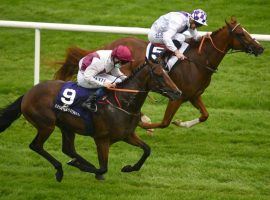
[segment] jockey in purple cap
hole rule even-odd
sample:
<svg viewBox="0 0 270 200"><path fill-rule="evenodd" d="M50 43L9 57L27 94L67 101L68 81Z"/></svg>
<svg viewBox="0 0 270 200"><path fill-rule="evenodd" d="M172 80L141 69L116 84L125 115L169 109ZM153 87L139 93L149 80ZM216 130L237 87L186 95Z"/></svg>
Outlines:
<svg viewBox="0 0 270 200"><path fill-rule="evenodd" d="M197 28L203 26L203 25L207 26L207 15L204 11L200 9L195 9L191 14L183 11L179 12L170 12L160 17L154 22L148 35L149 41L154 44L165 45L166 48L171 51L176 55L174 56L168 61L167 66L170 70L177 60L180 59L182 60L186 58L183 53L189 45L185 41L186 37L191 37L183 33L187 30L193 39L197 40L201 37L198 33Z"/></svg>
<svg viewBox="0 0 270 200"><path fill-rule="evenodd" d="M82 58L79 62L79 70L77 75L77 79L78 85L87 88L96 88L111 87L115 87L117 83L121 82L127 78L120 70L121 66L128 63L133 61L131 52L127 46L120 45L112 50L100 50L91 53ZM98 96L103 96L99 93L103 93L103 89L97 90L95 94L91 95L82 105L82 107L86 108L93 112L97 111L96 100Z"/></svg>

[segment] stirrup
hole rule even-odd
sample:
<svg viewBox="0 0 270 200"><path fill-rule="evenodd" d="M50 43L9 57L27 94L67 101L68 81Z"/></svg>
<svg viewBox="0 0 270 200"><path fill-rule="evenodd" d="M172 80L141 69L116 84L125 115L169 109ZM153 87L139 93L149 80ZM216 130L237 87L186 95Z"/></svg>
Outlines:
<svg viewBox="0 0 270 200"><path fill-rule="evenodd" d="M90 105L90 109L88 109L92 112L97 112L97 104L95 103Z"/></svg>
<svg viewBox="0 0 270 200"><path fill-rule="evenodd" d="M82 107L92 112L97 112L97 104L93 102L90 102L92 103L85 101L87 102L83 102L81 105Z"/></svg>

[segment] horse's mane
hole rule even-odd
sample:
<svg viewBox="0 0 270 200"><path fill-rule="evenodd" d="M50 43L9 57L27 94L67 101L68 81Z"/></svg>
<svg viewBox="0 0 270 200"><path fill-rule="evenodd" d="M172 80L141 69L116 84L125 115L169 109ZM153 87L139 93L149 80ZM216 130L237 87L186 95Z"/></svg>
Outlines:
<svg viewBox="0 0 270 200"><path fill-rule="evenodd" d="M127 83L125 82L129 82L132 78L133 79L136 74L140 71L147 65L146 62L140 66L132 71L132 74L127 78L121 82L119 83L117 83L117 88L120 87L121 87Z"/></svg>
<svg viewBox="0 0 270 200"><path fill-rule="evenodd" d="M211 36L214 36L219 32L225 28L225 26L222 27L217 30L213 32L212 32Z"/></svg>
<svg viewBox="0 0 270 200"><path fill-rule="evenodd" d="M200 45L201 41L202 40L197 41L191 38L190 39L186 41L189 43L190 47L195 48L196 48ZM211 36L215 36L215 35L225 28L225 26L222 27L215 31L211 33Z"/></svg>

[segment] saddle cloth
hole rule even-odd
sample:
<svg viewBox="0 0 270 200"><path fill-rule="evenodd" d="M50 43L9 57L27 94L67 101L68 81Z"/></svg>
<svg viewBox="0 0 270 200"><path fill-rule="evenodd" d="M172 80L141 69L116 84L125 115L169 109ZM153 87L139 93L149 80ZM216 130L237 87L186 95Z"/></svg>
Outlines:
<svg viewBox="0 0 270 200"><path fill-rule="evenodd" d="M153 62L157 62L157 59L159 56L160 55L165 51L165 47L155 45L151 43L148 43L146 50L146 58L151 61Z"/></svg>
<svg viewBox="0 0 270 200"><path fill-rule="evenodd" d="M54 109L58 111L65 112L67 112L74 116L82 118L84 120L87 134L90 134L94 132L94 130L92 118L92 113L85 109L81 107L82 102L83 102L92 94L96 91L96 89L92 89L84 88L80 86L78 86L76 82L66 82L62 87L59 93L58 92L57 98L54 105Z"/></svg>
<svg viewBox="0 0 270 200"><path fill-rule="evenodd" d="M160 56L165 53L166 49L164 45L163 45L148 43L146 50L146 59L147 59L155 63L158 63L157 58ZM173 67L168 65L168 61L169 61L172 55L173 54L167 54L169 55L165 56L164 61L163 59L164 63L163 68L167 71L169 72L171 69ZM175 64L174 62L173 65Z"/></svg>

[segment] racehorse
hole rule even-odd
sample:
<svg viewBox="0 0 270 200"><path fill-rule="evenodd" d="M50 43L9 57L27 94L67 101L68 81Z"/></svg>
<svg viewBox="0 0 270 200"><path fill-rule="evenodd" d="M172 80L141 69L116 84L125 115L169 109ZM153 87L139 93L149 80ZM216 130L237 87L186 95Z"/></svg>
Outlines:
<svg viewBox="0 0 270 200"><path fill-rule="evenodd" d="M212 32L209 37L203 36L199 42L191 41L189 47L185 53L188 59L177 62L169 73L169 75L178 87L183 93L182 97L176 101L169 101L163 118L162 122L158 123L146 123L144 122L141 124L143 128L165 128L170 124L173 117L181 105L183 103L188 101L201 112L201 116L199 118L189 121L183 122L175 120L173 124L184 127L190 127L194 125L207 120L209 116L209 114L202 100L201 96L210 83L212 74L217 71L218 65L229 50L233 50L242 51L257 56L263 53L263 47L254 39L250 35L237 21L233 16L229 22L225 21L226 25L216 31ZM78 60L91 51L88 51L77 48L70 48L65 61L62 66L55 75L55 79L68 79L78 72ZM132 38L124 38L116 40L112 43L105 46L103 48L108 49L112 49L120 44L128 46L136 57L137 63L131 66L127 66L124 70L128 71L133 69L139 63L144 61L145 53L147 42L140 39Z"/></svg>
<svg viewBox="0 0 270 200"><path fill-rule="evenodd" d="M78 168L83 171L95 174L97 179L103 179L103 174L107 172L109 146L114 143L121 140L143 149L143 154L139 161L133 165L127 165L122 168L122 172L127 172L138 171L142 166L147 158L150 154L150 147L138 137L135 131L139 121L141 108L150 90L161 94L173 100L179 98L181 93L160 64L152 64L148 62L139 68L127 79L121 83L117 84L117 88L109 90L107 90L107 99L103 100L103 104L98 104L98 111L92 115L94 131L89 134L86 129L86 125L82 119L69 113L60 111L56 112L54 109L54 103L59 92L65 82L59 80L49 81L36 85L25 94L17 99L15 102L0 110L0 132L2 132L12 124L22 114L37 130L37 134L29 147L50 162L56 170L56 180L60 182L63 176L62 164L46 151L43 147L44 144L54 130L55 126L59 127L62 133L62 151L74 160L67 163ZM78 154L75 149L74 144L75 133L83 135L90 135L94 140L96 144L100 168L97 169L94 165L87 161ZM72 99L71 95L67 96L68 100Z"/></svg>

